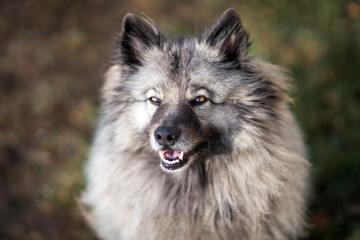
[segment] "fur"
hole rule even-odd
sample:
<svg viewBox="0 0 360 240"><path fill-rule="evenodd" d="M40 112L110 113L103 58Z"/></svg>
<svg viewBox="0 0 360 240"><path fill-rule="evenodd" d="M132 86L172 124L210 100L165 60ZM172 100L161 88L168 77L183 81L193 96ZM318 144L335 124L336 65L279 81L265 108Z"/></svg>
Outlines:
<svg viewBox="0 0 360 240"><path fill-rule="evenodd" d="M307 161L302 135L294 118L288 108L288 103L292 101L284 91L288 88L287 78L278 67L255 59L248 54L248 36L235 10L229 8L201 37L173 40L165 37L151 20L130 14L125 16L118 44L117 60L107 73L102 93L101 115L86 170L88 184L82 198L84 204L90 208L90 220L99 235L105 239L163 240L202 239L298 239L304 232L309 165ZM185 151L187 163L177 169L165 168L158 153L164 150ZM161 143L156 138L156 133L161 126L170 126L180 132L168 143Z"/></svg>

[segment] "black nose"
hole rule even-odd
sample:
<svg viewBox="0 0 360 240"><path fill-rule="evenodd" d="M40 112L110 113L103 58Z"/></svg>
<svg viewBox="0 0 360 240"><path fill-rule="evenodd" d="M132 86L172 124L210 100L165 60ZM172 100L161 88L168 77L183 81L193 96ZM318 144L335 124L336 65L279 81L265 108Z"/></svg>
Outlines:
<svg viewBox="0 0 360 240"><path fill-rule="evenodd" d="M175 127L161 126L156 129L154 133L154 136L157 143L163 146L171 146L175 144L175 143L178 139L180 135L180 131L176 128Z"/></svg>

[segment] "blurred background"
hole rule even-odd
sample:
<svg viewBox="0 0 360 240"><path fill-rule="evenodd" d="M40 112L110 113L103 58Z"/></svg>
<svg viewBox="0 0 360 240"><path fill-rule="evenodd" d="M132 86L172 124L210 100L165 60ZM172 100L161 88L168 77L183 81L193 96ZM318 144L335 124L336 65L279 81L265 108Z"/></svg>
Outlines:
<svg viewBox="0 0 360 240"><path fill-rule="evenodd" d="M121 27L122 18L126 12L145 13L156 21L162 30L171 36L188 35L203 31L229 6L237 9L253 40L252 55L286 67L291 71L296 89L292 94L297 101L293 109L305 133L311 161L313 165L313 193L310 203L309 217L311 225L309 239L360 240L360 27L360 2L356 0L314 0L271 1L263 0L185 0L181 1L149 0L94 0L84 1L62 0L25 0L19 1L1 0L0 5L0 240L21 239L41 240L46 239L96 239L84 222L75 201L84 186L82 167L86 159L98 113L99 101L99 90L103 82L102 77L107 68L114 53L114 40Z"/></svg>

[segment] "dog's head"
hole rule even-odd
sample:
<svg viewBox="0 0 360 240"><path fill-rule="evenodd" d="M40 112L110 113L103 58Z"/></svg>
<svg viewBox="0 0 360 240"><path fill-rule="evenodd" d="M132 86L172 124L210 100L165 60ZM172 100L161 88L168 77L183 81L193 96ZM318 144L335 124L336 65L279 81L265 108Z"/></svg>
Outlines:
<svg viewBox="0 0 360 240"><path fill-rule="evenodd" d="M272 90L249 70L248 37L235 10L229 9L223 14L211 28L198 38L186 38L177 40L167 39L150 19L140 18L130 14L125 16L121 33L118 43L118 61L120 82L117 78L105 87L105 93L116 90L117 94L111 98L115 104L121 99L126 102L127 112L131 118L137 130L134 134L146 136L146 142L158 153L162 169L168 172L180 171L210 154L222 154L230 149L233 135L242 129L247 119L256 119L256 115L250 115L255 105L259 106L265 95L270 96Z"/></svg>

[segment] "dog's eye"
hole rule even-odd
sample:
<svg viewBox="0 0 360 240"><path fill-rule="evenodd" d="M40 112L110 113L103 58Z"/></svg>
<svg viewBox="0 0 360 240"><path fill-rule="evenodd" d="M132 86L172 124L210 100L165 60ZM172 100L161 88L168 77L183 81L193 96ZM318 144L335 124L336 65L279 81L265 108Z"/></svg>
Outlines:
<svg viewBox="0 0 360 240"><path fill-rule="evenodd" d="M147 100L149 100L149 102L155 105L159 106L161 103L161 102L158 98L154 97L151 97Z"/></svg>
<svg viewBox="0 0 360 240"><path fill-rule="evenodd" d="M207 100L204 96L200 96L195 99L195 100L197 103L201 103L206 101Z"/></svg>
<svg viewBox="0 0 360 240"><path fill-rule="evenodd" d="M203 96L199 96L197 97L192 101L192 105L200 105L208 101L209 100L205 97Z"/></svg>

